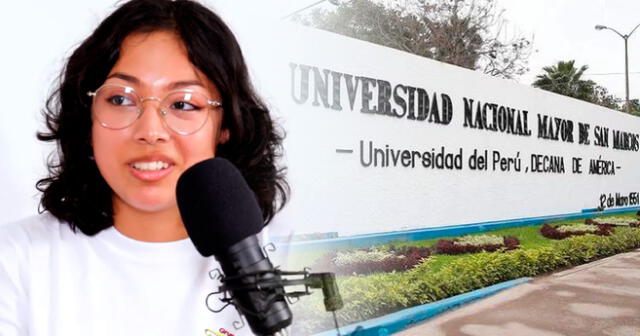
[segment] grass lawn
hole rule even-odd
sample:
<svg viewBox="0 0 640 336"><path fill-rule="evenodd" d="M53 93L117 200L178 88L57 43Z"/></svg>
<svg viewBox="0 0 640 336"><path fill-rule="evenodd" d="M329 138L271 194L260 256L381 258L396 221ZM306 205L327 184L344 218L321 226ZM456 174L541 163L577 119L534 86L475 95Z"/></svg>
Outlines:
<svg viewBox="0 0 640 336"><path fill-rule="evenodd" d="M538 248L555 244L557 241L545 238L539 232L541 225L535 225L537 226L518 227L494 230L475 234L473 235L487 234L499 236L512 236L517 238L520 242L520 249L529 249ZM444 266L455 260L465 258L468 254L453 255L435 254L430 257L431 261L431 271L435 271L440 270ZM410 242L403 242L394 244L398 246L411 246L430 247L436 243L439 239L452 239L457 237L443 237L439 238ZM557 222L559 224L574 224L583 223L583 220L574 220L570 221Z"/></svg>
<svg viewBox="0 0 640 336"><path fill-rule="evenodd" d="M473 234L478 235L488 234L500 236L512 236L517 238L520 242L520 249L528 250L552 245L558 242L555 240L549 239L542 236L539 231L542 225L517 227L487 231ZM307 267L311 265L317 260L327 253L331 253L331 250L318 250L296 253L296 257L290 259L288 268L295 269ZM453 261L463 258L468 254L452 255L434 254L429 258L431 261L431 270L436 271ZM397 246L406 246L429 247L433 246L439 239L452 239L458 236L447 236L435 238L415 241L402 241L379 245L381 247L392 245ZM567 220L550 222L554 225L560 225L583 224L585 219L575 219L573 220ZM637 218L635 212L624 213L598 216L598 218L615 217L620 217ZM314 270L318 272L323 270Z"/></svg>
<svg viewBox="0 0 640 336"><path fill-rule="evenodd" d="M534 226L517 227L487 231L479 233L474 233L474 235L490 234L500 236L512 236L517 238L520 242L520 249L532 249L554 245L559 241L546 238L541 235L539 231L542 225L536 225ZM467 254L455 255L449 255L435 254L430 257L431 261L430 270L434 272L440 270L444 266L455 260L465 258ZM457 237L450 236L409 242L399 242L392 244L398 246L407 246L430 247L434 245L439 239L452 239ZM566 220L553 222L553 225L562 225L583 224L585 219L575 219L573 220ZM635 212L624 213L601 216L597 218L616 217L638 218Z"/></svg>

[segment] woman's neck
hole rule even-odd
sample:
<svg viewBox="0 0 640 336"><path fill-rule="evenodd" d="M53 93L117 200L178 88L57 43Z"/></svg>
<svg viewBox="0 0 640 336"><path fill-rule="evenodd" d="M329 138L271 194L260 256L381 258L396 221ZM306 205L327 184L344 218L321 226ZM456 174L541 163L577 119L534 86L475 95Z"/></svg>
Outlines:
<svg viewBox="0 0 640 336"><path fill-rule="evenodd" d="M114 199L114 226L119 232L128 237L136 240L148 242L163 242L180 240L189 237L182 222L177 206L160 211L148 212L137 209L123 203L122 201Z"/></svg>

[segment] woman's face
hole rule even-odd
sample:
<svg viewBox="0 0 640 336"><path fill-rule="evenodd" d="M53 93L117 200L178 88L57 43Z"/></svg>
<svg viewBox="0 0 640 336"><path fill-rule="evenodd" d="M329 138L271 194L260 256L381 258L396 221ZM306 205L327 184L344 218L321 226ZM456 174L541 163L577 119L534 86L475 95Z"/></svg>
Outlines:
<svg viewBox="0 0 640 336"><path fill-rule="evenodd" d="M158 100L150 99L142 103L143 113L130 127L116 130L103 127L94 119L92 126L92 142L95 160L101 174L114 192L113 199L115 209L149 212L176 211L175 187L180 174L195 163L214 156L217 144L226 141L229 131L221 130L222 108L212 108L203 128L192 134L182 136L168 128L163 121ZM140 98L149 97L163 98L170 92L180 89L193 90L202 93L213 100L220 101L219 93L213 83L189 61L184 45L174 33L162 32L138 33L128 36L123 42L118 60L110 72L105 83L132 87Z"/></svg>

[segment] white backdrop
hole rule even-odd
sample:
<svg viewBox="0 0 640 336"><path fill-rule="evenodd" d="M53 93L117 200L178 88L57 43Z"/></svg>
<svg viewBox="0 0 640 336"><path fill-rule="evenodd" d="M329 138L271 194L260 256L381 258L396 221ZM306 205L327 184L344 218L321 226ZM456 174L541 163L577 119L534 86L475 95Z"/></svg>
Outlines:
<svg viewBox="0 0 640 336"><path fill-rule="evenodd" d="M0 115L0 152L2 159L0 166L0 207L2 224L37 213L39 194L35 188L35 182L46 174L45 159L54 148L37 141L35 135L38 130L44 130L40 111L67 57L79 43L91 33L98 23L116 8L116 0L94 0L90 1L70 0L48 1L26 0L7 2L0 5L0 42L2 49L0 56L0 99L5 103ZM220 14L236 33L246 53L251 53L251 47L263 44L252 31L261 27L264 20L274 20L300 7L294 0L262 1L210 1L202 2Z"/></svg>
<svg viewBox="0 0 640 336"><path fill-rule="evenodd" d="M342 235L481 222L485 221L571 213L598 206L602 194L628 196L640 190L640 161L638 152L613 149L612 131L619 130L636 136L640 129L640 119L579 101L389 49L327 33L281 23L277 18L288 12L286 1L278 8L271 6L250 7L247 3L225 4L221 2L212 4L230 24L240 39L258 90L269 103L287 133L285 162L289 169L292 197L284 211L276 217L275 230L281 234L316 232L338 232ZM37 201L34 183L44 172L44 156L50 149L36 142L34 134L39 127L39 111L64 57L112 8L110 1L90 5L57 1L55 5L22 3L15 13L32 13L28 19L2 11L2 45L11 47L2 55L2 99L7 103L1 115L0 149L5 160L0 176L4 191L0 197L4 222L35 213ZM324 70L383 80L390 83L392 88L399 84L425 89L431 98L433 93L449 95L452 103L452 120L446 125L362 112L362 85L355 92L354 109L350 108L348 92L343 76L340 85L342 111L313 105L315 84L313 73L310 78L308 102L300 104L293 101L292 90L299 93L301 83L299 66L292 77L292 65L309 65ZM447 152L462 152L462 170L424 168L418 160L415 167L365 167L360 160L360 140L381 148L427 152L444 147ZM464 97L527 111L530 137L464 127ZM573 121L573 143L538 138L538 114ZM531 172L531 153L563 157L565 172L560 174ZM491 154L495 150L502 155L521 158L521 171L493 171ZM616 163L615 175L589 175L589 160L599 158ZM474 149L489 151L489 167L485 172L469 169L468 160ZM609 127L609 147L594 146L596 126ZM589 145L578 144L578 122L590 124ZM572 157L582 158L582 174L572 174ZM372 87L371 109L377 105L378 87ZM328 91L329 102L333 102L333 93ZM340 154L337 149L354 151Z"/></svg>

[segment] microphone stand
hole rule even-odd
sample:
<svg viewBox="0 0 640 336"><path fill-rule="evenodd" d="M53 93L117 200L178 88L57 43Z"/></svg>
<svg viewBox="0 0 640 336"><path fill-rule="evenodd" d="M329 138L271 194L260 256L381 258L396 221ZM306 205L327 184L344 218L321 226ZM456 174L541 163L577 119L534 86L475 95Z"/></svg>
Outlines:
<svg viewBox="0 0 640 336"><path fill-rule="evenodd" d="M232 305L241 313L259 316L265 312L257 312L249 310L241 305L228 294L234 291L245 291L250 292L270 290L293 286L304 286L304 290L275 294L269 298L269 302L275 302L284 296L290 304L295 303L301 296L310 295L310 289L322 289L324 301L325 310L332 313L338 336L341 336L337 319L336 311L343 307L343 302L339 292L334 273L312 273L306 268L302 271L284 271L274 268L275 269L226 277L217 269L210 273L211 279L219 279L222 284L216 292L211 292L207 298L207 308L211 311L217 313ZM209 296L223 294L222 302L226 303L223 307L217 310L211 308L208 304ZM274 336L285 336L289 333L284 329L272 335ZM241 328L244 323L237 327L234 322L234 327ZM212 275L217 270L218 276Z"/></svg>

